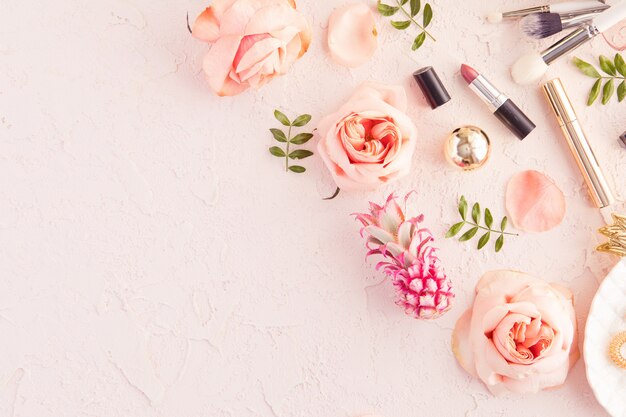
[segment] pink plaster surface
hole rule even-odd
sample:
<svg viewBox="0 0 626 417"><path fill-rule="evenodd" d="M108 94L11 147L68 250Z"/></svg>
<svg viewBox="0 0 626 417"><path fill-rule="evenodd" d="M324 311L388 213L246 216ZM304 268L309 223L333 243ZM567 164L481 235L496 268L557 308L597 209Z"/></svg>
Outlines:
<svg viewBox="0 0 626 417"><path fill-rule="evenodd" d="M615 259L594 252L602 219L587 199L585 187L539 89L512 85L507 68L521 53L541 45L521 39L515 25L488 25L483 17L496 6L480 0L435 0L433 28L438 43L427 41L419 52L410 52L411 34L392 30L387 20L377 17L381 46L370 63L353 71L335 66L324 49L324 28L337 1L300 1L299 7L309 16L315 32L312 48L287 75L256 92L219 100L209 92L199 68L206 46L190 37L185 26L186 11L193 17L206 5L201 1L79 0L40 1L0 0L0 417L353 417L370 413L388 417L441 416L605 416L588 386L580 360L562 389L519 397L495 398L458 366L450 351L451 328L473 298L473 288L481 273L494 268L519 269L572 287L581 330L594 292ZM391 191L417 190L428 226L439 238L456 218L455 200L462 194L491 208L496 216L504 214L504 190L509 177L527 168L548 174L565 193L568 212L562 225L544 234L527 233L507 242L501 254L440 238L441 255L458 291L456 307L439 321L421 322L407 317L392 303L392 288L364 257L363 243L350 213L365 210L369 199L380 201ZM320 200L335 189L318 157L303 161L308 170L304 175L285 174L282 163L268 153L273 110L313 114L313 124L347 98L357 85L368 79L405 85L420 138L412 175L397 183L372 193L344 193L331 202ZM626 152L617 145L617 136L626 129L626 105L583 106L592 82L563 59L549 73L562 78L620 200L626 195ZM523 143L514 138L468 89L457 72L464 61L482 71L513 98L539 126ZM487 131L494 143L493 159L481 171L462 173L445 164L441 144L448 132L463 124L475 124ZM409 74L423 65L434 65L454 99L436 112L429 109ZM612 52L600 38L576 52L587 61ZM500 8L531 6L536 2L508 0Z"/></svg>

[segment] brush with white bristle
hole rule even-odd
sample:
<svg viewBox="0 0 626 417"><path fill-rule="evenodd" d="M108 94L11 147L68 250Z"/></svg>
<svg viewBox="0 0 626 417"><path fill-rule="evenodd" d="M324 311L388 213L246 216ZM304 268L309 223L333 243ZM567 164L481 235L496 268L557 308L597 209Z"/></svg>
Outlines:
<svg viewBox="0 0 626 417"><path fill-rule="evenodd" d="M541 53L534 52L523 56L515 62L512 68L511 73L513 80L518 84L530 84L539 80L545 73L552 62L564 55L567 54L586 42L620 22L622 19L626 18L626 0L623 0L595 17L592 22L583 26L561 39Z"/></svg>
<svg viewBox="0 0 626 417"><path fill-rule="evenodd" d="M565 17L557 13L533 13L521 19L520 24L523 32L529 37L539 39L543 39L558 33L568 28L579 26L590 23L596 14L588 14L572 17Z"/></svg>
<svg viewBox="0 0 626 417"><path fill-rule="evenodd" d="M585 0L583 1L572 1L540 6L524 9L505 12L494 12L488 15L487 20L492 23L499 23L506 19L511 19L523 17L535 13L557 13L569 16L577 16L583 14L598 13L611 7L598 0Z"/></svg>

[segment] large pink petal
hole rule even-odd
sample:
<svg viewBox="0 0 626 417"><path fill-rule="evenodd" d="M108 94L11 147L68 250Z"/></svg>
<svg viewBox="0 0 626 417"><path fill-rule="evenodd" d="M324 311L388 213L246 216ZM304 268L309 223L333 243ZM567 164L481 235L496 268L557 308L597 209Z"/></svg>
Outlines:
<svg viewBox="0 0 626 417"><path fill-rule="evenodd" d="M220 27L220 21L225 12L229 9L236 0L215 0L210 7L207 7L196 19L192 27L192 35L198 39L207 42L212 43L219 37Z"/></svg>
<svg viewBox="0 0 626 417"><path fill-rule="evenodd" d="M311 41L312 35L312 30L304 15L300 12L289 6L283 3L279 5L273 4L259 9L250 19L245 28L245 34L268 33L288 44L296 37L300 37L299 48L297 52L297 57L301 56L307 51Z"/></svg>
<svg viewBox="0 0 626 417"><path fill-rule="evenodd" d="M328 45L331 56L337 63L349 67L356 67L363 64L372 57L377 47L377 35L373 13L369 7L362 3L355 3L337 9L330 15L328 26Z"/></svg>
<svg viewBox="0 0 626 417"><path fill-rule="evenodd" d="M252 35L244 36L241 42L241 44L233 61L233 67L235 72L239 74L249 69L262 61L280 46L280 42L266 34L260 34L256 35Z"/></svg>
<svg viewBox="0 0 626 417"><path fill-rule="evenodd" d="M231 76L232 68L232 63L240 44L241 40L241 36L226 36L220 38L211 48L203 60L203 68L210 87L220 96L230 96L238 94L248 88L248 85L240 83Z"/></svg>
<svg viewBox="0 0 626 417"><path fill-rule="evenodd" d="M386 103L391 107L396 109L403 113L407 110L407 98L405 89L401 86L397 85L388 85L369 81L360 85L353 94L350 100L351 103L358 102L365 100L379 99ZM352 111L369 110L374 110L374 108L355 109Z"/></svg>
<svg viewBox="0 0 626 417"><path fill-rule="evenodd" d="M559 225L565 216L566 208L564 195L560 189L546 176L536 171L531 170L518 173L509 181L506 192L506 207L513 223L518 229L534 232L540 232L549 230Z"/></svg>
<svg viewBox="0 0 626 417"><path fill-rule="evenodd" d="M474 376L476 375L476 370L474 360L474 354L470 342L471 321L472 315L472 309L470 308L459 318L455 326L452 337L452 350L460 365L470 374Z"/></svg>

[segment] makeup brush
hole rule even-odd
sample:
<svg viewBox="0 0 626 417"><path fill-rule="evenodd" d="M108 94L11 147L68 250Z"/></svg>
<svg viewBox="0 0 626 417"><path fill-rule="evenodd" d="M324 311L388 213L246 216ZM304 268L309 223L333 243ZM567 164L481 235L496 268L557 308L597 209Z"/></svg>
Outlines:
<svg viewBox="0 0 626 417"><path fill-rule="evenodd" d="M541 39L551 36L568 28L579 26L590 23L596 15L591 13L578 16L568 17L555 13L533 13L522 18L520 22L522 30L526 35L532 38Z"/></svg>
<svg viewBox="0 0 626 417"><path fill-rule="evenodd" d="M500 12L495 12L488 15L488 21L492 23L499 23L504 19L511 19L523 17L535 13L557 13L570 16L592 13L597 13L609 8L610 6L603 3L603 2L592 0L587 0L583 1L572 1L553 4L512 11L502 13Z"/></svg>
<svg viewBox="0 0 626 417"><path fill-rule="evenodd" d="M622 19L626 18L626 0L623 0L596 16L591 23L584 25L561 39L545 50L540 53L535 52L524 55L514 63L511 72L513 80L518 84L530 84L540 79L545 73L552 62L564 55L567 54L586 42L620 22Z"/></svg>

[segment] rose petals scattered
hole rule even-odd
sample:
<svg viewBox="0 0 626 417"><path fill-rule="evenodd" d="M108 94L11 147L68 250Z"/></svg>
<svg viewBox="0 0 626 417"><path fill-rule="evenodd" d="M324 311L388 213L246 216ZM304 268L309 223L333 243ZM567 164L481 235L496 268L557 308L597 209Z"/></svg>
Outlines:
<svg viewBox="0 0 626 417"><path fill-rule="evenodd" d="M533 232L541 232L549 230L560 224L565 216L566 208L564 195L554 182L541 173L533 170L519 172L508 182L506 193L506 208L515 227L521 230Z"/></svg>
<svg viewBox="0 0 626 417"><path fill-rule="evenodd" d="M355 3L336 9L329 18L328 31L328 45L331 56L338 64L348 67L356 67L361 65L373 56L377 47L377 32L375 26L375 22L373 13L367 5L362 3Z"/></svg>

